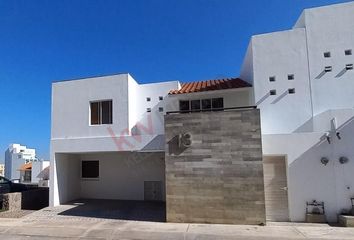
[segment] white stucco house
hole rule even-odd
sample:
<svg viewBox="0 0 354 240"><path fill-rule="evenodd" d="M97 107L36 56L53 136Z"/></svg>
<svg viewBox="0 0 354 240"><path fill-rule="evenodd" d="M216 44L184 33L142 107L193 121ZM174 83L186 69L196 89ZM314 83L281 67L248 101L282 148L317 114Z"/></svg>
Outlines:
<svg viewBox="0 0 354 240"><path fill-rule="evenodd" d="M267 221L305 221L306 201L324 201L327 220L331 222L337 221L337 214L351 207L349 198L354 197L354 178L350 175L354 170L354 151L352 145L354 141L354 82L353 57L354 41L354 2L304 10L292 30L252 36L241 70L240 78L186 83L174 81L146 84L140 84L129 74L122 74L56 82L52 86L52 110L50 188L50 205L54 206L81 198L136 200L165 200L165 161L164 116L166 112L211 109L235 108L256 105L260 110L264 169L265 201Z"/></svg>

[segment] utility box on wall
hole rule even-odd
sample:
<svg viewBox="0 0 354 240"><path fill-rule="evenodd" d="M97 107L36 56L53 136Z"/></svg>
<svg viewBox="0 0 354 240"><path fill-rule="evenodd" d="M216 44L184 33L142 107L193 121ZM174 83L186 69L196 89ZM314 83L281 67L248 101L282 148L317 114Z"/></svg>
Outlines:
<svg viewBox="0 0 354 240"><path fill-rule="evenodd" d="M165 115L166 157L166 207L167 221L172 222L211 223L230 224L258 224L265 223L265 209L261 138L260 119L259 109L245 109L229 111L205 112ZM180 144L181 138L185 134L188 138L188 144Z"/></svg>

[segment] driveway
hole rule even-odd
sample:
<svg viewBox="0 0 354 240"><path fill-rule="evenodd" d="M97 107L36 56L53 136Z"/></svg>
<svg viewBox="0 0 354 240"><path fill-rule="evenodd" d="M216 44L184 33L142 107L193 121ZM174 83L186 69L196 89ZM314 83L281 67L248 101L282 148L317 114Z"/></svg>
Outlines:
<svg viewBox="0 0 354 240"><path fill-rule="evenodd" d="M160 219L162 215L156 214L160 211L152 211L161 208L149 203L136 202L104 201L79 200L69 204L56 207L50 207L37 211L19 219L0 219L0 239L12 240L27 239L31 240L60 239L89 239L93 240L98 239L104 239L115 240L119 239L132 240L214 240L229 240L233 239L238 240L301 240L306 239L317 240L322 239L341 240L354 239L354 228L348 228L332 227L326 224L275 223L270 223L266 226L234 225L208 224L170 223L160 222L153 222L153 219ZM122 218L135 218L135 220L122 220ZM128 210L124 207L134 207ZM148 214L141 212L147 210ZM141 219L148 219L144 221Z"/></svg>

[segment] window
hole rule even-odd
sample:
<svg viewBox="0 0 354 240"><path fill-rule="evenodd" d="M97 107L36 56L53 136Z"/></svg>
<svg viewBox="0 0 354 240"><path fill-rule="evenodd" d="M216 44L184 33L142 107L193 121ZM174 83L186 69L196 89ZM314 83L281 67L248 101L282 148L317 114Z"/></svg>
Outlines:
<svg viewBox="0 0 354 240"><path fill-rule="evenodd" d="M162 101L163 100L163 96L159 96L159 101Z"/></svg>
<svg viewBox="0 0 354 240"><path fill-rule="evenodd" d="M151 100L150 96L149 98L148 96L146 99L147 102L150 102Z"/></svg>
<svg viewBox="0 0 354 240"><path fill-rule="evenodd" d="M84 178L99 178L99 161L82 161L82 166L81 177Z"/></svg>
<svg viewBox="0 0 354 240"><path fill-rule="evenodd" d="M147 112L151 112L151 108L147 108Z"/></svg>
<svg viewBox="0 0 354 240"><path fill-rule="evenodd" d="M288 80L294 80L294 74L289 74L288 76Z"/></svg>
<svg viewBox="0 0 354 240"><path fill-rule="evenodd" d="M223 109L224 107L223 98L215 98L211 99L204 99L198 100L200 99L187 101L186 100L180 101L180 111L182 112L197 111L204 110L202 111L212 110L216 110Z"/></svg>
<svg viewBox="0 0 354 240"><path fill-rule="evenodd" d="M352 50L351 49L347 49L346 51L345 49L345 55L352 55Z"/></svg>
<svg viewBox="0 0 354 240"><path fill-rule="evenodd" d="M112 100L107 100L109 101L102 101L92 102L90 103L91 125L111 124L112 124Z"/></svg>
<svg viewBox="0 0 354 240"><path fill-rule="evenodd" d="M332 70L332 66L326 66L324 71L327 72L331 72Z"/></svg>
<svg viewBox="0 0 354 240"><path fill-rule="evenodd" d="M276 78L275 76L271 76L270 78L269 76L269 81L271 82L275 82Z"/></svg>
<svg viewBox="0 0 354 240"><path fill-rule="evenodd" d="M289 90L288 88L288 93L291 94L295 94L295 88L290 88Z"/></svg>
<svg viewBox="0 0 354 240"><path fill-rule="evenodd" d="M276 95L276 90L270 90L270 95Z"/></svg>
<svg viewBox="0 0 354 240"><path fill-rule="evenodd" d="M163 107L159 107L159 112L163 112L163 110L164 112Z"/></svg>
<svg viewBox="0 0 354 240"><path fill-rule="evenodd" d="M329 52L324 52L324 57L326 58L330 58L331 57L331 53Z"/></svg>
<svg viewBox="0 0 354 240"><path fill-rule="evenodd" d="M346 70L353 70L353 64L347 64L346 66Z"/></svg>
<svg viewBox="0 0 354 240"><path fill-rule="evenodd" d="M190 110L189 101L180 101L179 103L180 107L180 111L189 111Z"/></svg>
<svg viewBox="0 0 354 240"><path fill-rule="evenodd" d="M223 98L213 98L212 101L212 109L223 109L224 107L223 102Z"/></svg>
<svg viewBox="0 0 354 240"><path fill-rule="evenodd" d="M22 155L20 153L18 156L18 159L21 159L22 157Z"/></svg>
<svg viewBox="0 0 354 240"><path fill-rule="evenodd" d="M203 99L201 100L202 106L202 110L207 110L211 109L211 99Z"/></svg>
<svg viewBox="0 0 354 240"><path fill-rule="evenodd" d="M197 111L201 109L201 105L200 107L201 103L200 105L200 100L192 100L191 103L191 110L193 111Z"/></svg>

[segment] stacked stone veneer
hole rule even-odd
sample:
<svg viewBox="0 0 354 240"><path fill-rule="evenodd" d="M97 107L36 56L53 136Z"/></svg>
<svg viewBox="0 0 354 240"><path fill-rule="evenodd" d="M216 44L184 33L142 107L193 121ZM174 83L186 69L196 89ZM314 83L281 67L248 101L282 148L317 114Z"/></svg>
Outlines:
<svg viewBox="0 0 354 240"><path fill-rule="evenodd" d="M260 122L260 114L258 108L257 109L243 110L179 114L165 115L166 157L166 205L167 221L176 222L215 223L234 224L258 224L265 223L265 205ZM192 145L187 148L179 146L178 135L187 132L192 135Z"/></svg>

